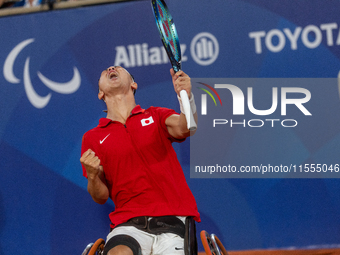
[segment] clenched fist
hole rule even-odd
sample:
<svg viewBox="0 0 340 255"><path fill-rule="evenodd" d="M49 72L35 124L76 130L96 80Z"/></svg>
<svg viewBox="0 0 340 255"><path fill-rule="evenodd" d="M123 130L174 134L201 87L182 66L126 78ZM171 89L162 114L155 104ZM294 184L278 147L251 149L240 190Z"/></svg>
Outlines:
<svg viewBox="0 0 340 255"><path fill-rule="evenodd" d="M80 159L81 164L82 163L86 170L88 178L95 178L99 173L99 172L103 170L102 166L100 165L101 161L100 160L95 154L95 152L90 149L89 149L85 152L84 152Z"/></svg>

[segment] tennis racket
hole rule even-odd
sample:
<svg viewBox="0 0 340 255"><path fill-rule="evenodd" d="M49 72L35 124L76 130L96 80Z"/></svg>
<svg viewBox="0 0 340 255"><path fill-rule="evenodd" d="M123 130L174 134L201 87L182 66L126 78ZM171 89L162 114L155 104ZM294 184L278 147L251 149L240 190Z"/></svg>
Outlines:
<svg viewBox="0 0 340 255"><path fill-rule="evenodd" d="M172 66L175 72L181 71L181 51L178 37L174 22L172 17L169 11L167 6L163 0L151 0L157 27L158 28L163 45L166 51ZM187 123L187 127L191 132L197 129L193 114L190 107L189 98L187 92L183 89L180 93L180 98L181 98Z"/></svg>

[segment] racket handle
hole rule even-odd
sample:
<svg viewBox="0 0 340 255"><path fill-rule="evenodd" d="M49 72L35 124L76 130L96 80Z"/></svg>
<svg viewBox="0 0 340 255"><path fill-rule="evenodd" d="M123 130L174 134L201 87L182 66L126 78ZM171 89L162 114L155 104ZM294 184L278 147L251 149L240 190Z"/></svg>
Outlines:
<svg viewBox="0 0 340 255"><path fill-rule="evenodd" d="M187 125L188 130L193 131L195 131L197 128L196 122L195 122L193 114L191 109L188 95L186 91L185 90L181 90L180 93L180 97L182 101L185 117L186 117Z"/></svg>

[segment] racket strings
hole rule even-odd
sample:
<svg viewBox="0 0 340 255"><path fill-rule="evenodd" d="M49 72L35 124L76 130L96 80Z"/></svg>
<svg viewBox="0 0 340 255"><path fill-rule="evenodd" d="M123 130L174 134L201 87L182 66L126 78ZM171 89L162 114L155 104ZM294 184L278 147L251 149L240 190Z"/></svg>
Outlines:
<svg viewBox="0 0 340 255"><path fill-rule="evenodd" d="M166 4L161 0L153 0L152 2L155 16L157 25L160 31L161 38L163 42L165 48L169 51L168 53L171 63L176 63L178 71L180 69L181 53L180 47L178 39L177 33L172 17L167 8Z"/></svg>

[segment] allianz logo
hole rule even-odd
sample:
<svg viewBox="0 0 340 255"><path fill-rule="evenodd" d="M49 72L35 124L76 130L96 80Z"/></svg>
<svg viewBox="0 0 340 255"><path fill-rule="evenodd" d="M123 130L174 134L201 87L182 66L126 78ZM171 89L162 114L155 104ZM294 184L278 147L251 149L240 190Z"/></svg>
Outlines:
<svg viewBox="0 0 340 255"><path fill-rule="evenodd" d="M127 68L136 67L146 66L151 65L159 65L168 63L169 61L167 54L163 46L159 47L150 47L148 43L143 43L139 44L122 45L114 47L116 52L114 66L123 66ZM219 53L219 44L215 36L207 32L203 32L198 34L192 39L189 50L186 44L180 44L181 48L182 58L182 63L188 60L189 52L193 60L198 64L202 66L210 65L215 62L218 57Z"/></svg>
<svg viewBox="0 0 340 255"><path fill-rule="evenodd" d="M22 78L16 76L15 71L15 63L19 54L23 52L26 47L34 42L34 37L21 42L14 47L7 56L3 66L3 76L8 83L15 84L23 84L29 102L37 109L41 109L47 106L51 99L53 92L61 94L71 94L76 92L79 88L81 84L81 77L77 67L73 67L73 77L67 82L62 83L50 80L39 71L36 74L40 80L50 91L46 95L41 95L35 90L34 85L31 80L30 57L27 55L22 74ZM151 47L146 43L140 44L116 46L116 53L114 65L118 65L126 67L133 67L165 64L169 62L167 55L163 47ZM189 53L193 60L198 64L204 66L210 65L215 62L219 54L219 44L215 36L207 32L203 32L196 35L192 40L188 51L186 44L181 44L182 58L182 62L188 61Z"/></svg>

